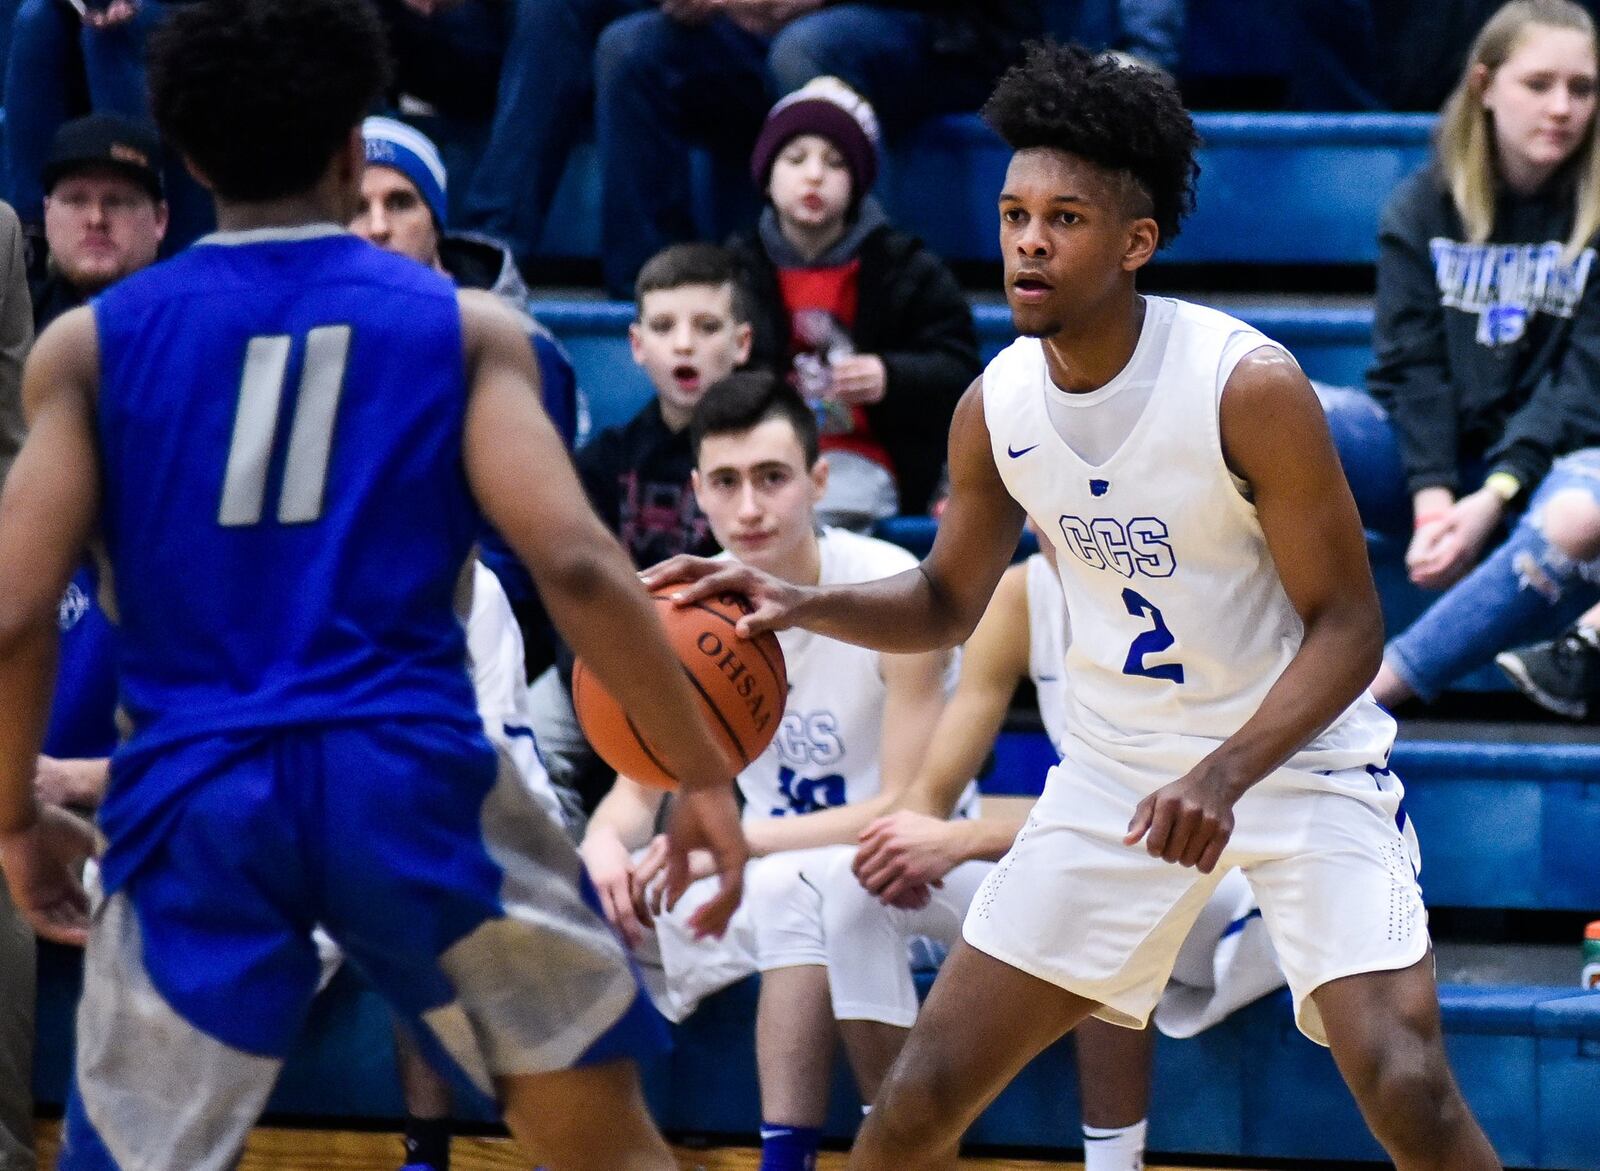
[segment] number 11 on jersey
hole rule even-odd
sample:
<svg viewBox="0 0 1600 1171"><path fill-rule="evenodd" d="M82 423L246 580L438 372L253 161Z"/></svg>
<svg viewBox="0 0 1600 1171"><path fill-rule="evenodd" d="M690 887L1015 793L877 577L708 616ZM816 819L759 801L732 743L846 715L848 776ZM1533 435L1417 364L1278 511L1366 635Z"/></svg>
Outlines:
<svg viewBox="0 0 1600 1171"><path fill-rule="evenodd" d="M277 521L283 525L313 522L321 517L335 421L348 357L351 331L347 324L314 328L306 336L304 358L277 509ZM278 431L280 407L293 338L286 335L252 337L247 347L217 523L225 527L251 526L261 522L269 466Z"/></svg>

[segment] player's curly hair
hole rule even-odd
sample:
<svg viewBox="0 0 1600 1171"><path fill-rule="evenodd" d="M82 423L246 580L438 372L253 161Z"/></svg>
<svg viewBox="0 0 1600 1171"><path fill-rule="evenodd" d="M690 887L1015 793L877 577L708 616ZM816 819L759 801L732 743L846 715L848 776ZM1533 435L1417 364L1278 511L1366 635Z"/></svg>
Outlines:
<svg viewBox="0 0 1600 1171"><path fill-rule="evenodd" d="M1190 116L1170 80L1154 70L1125 64L1107 55L1095 55L1080 47L1046 41L1029 44L1024 60L1004 73L982 111L984 119L1014 151L1049 147L1076 155L1102 168L1130 176L1149 205L1141 212L1156 220L1161 246L1177 236L1182 219L1193 209L1199 139Z"/></svg>
<svg viewBox="0 0 1600 1171"><path fill-rule="evenodd" d="M389 84L390 65L383 25L368 0L200 0L174 5L149 41L149 81L154 115L167 141L193 163L221 198L247 203L301 194L314 186L350 133Z"/></svg>

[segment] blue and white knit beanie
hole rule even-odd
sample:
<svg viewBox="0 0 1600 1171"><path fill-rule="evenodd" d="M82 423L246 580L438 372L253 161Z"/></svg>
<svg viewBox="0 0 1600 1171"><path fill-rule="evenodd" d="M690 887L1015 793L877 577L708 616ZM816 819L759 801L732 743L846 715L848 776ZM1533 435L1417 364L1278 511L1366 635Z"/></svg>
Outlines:
<svg viewBox="0 0 1600 1171"><path fill-rule="evenodd" d="M406 176L417 188L432 212L437 227L442 231L447 223L447 174L438 149L428 137L409 125L391 118L374 116L364 120L362 127L367 164L394 168Z"/></svg>

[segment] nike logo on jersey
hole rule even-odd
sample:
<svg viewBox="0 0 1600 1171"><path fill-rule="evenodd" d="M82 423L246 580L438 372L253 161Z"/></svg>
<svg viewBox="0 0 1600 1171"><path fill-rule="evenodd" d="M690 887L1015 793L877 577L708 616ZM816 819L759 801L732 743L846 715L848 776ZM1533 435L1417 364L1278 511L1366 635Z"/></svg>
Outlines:
<svg viewBox="0 0 1600 1171"><path fill-rule="evenodd" d="M1008 445L1007 451L1010 458L1016 459L1030 452L1038 446L1037 443L1019 450L1012 446Z"/></svg>

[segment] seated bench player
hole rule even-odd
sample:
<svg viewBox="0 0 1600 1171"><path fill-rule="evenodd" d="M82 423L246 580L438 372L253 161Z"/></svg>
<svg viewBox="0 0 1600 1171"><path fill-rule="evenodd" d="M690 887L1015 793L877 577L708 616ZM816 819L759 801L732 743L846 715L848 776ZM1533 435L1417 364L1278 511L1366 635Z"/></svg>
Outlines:
<svg viewBox="0 0 1600 1171"><path fill-rule="evenodd" d="M650 957L645 979L666 1015L681 1020L707 995L758 970L763 974L756 1037L763 1115L763 1169L803 1167L814 1156L830 1087L835 1031L829 1002L820 906L805 875L835 855L848 864L858 832L907 784L921 763L927 733L943 706L951 673L947 654L883 655L816 636L780 634L791 688L780 729L773 743L737 779L745 800L744 827L753 858L746 874L746 905L722 942L695 941L686 917L708 885L691 887L675 913L654 915L649 891L659 870L659 849L650 843L664 794L620 776L591 821L582 851L607 913L634 947ZM816 527L815 510L826 489L827 463L819 456L816 418L797 392L770 371L735 373L707 390L689 425L695 452L694 491L725 554L801 583L858 581L913 565L911 555L891 544L842 530Z"/></svg>

